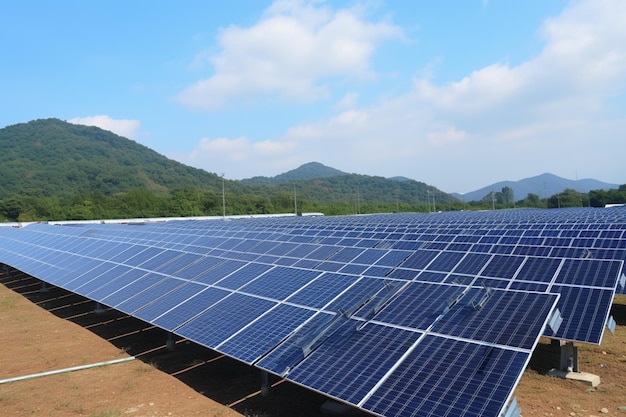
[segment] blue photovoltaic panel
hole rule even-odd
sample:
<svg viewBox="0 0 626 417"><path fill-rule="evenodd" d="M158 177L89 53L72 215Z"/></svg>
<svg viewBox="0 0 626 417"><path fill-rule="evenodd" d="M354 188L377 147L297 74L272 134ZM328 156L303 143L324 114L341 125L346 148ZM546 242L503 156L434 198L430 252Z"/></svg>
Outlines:
<svg viewBox="0 0 626 417"><path fill-rule="evenodd" d="M475 281L472 282L473 286L482 287L486 287L502 289L506 289L509 285L510 281L505 279L489 278L478 277Z"/></svg>
<svg viewBox="0 0 626 417"><path fill-rule="evenodd" d="M182 301L178 304L152 321L155 324L167 330L173 331L204 311L227 296L231 294L230 292L214 288L206 288L206 289Z"/></svg>
<svg viewBox="0 0 626 417"><path fill-rule="evenodd" d="M308 269L315 269L320 265L321 261L317 260L305 259L301 259L290 265L290 266L294 266L295 268Z"/></svg>
<svg viewBox="0 0 626 417"><path fill-rule="evenodd" d="M579 286L586 286L610 288L615 288L621 267L620 261L607 261L583 259L565 260L555 282L561 284L571 284Z"/></svg>
<svg viewBox="0 0 626 417"><path fill-rule="evenodd" d="M421 271L414 279L414 280L419 281L423 281L439 283L446 282L446 278L448 275L444 273L435 272L427 271ZM451 282L453 281L447 280Z"/></svg>
<svg viewBox="0 0 626 417"><path fill-rule="evenodd" d="M343 330L336 333L292 370L288 375L288 379L353 404L357 404L401 357L419 337L420 333L389 327L370 324L360 330L355 329L356 324L348 322L344 325Z"/></svg>
<svg viewBox="0 0 626 417"><path fill-rule="evenodd" d="M182 254L170 262L159 267L155 271L168 275L171 275L186 268L190 266L201 259L201 255L189 253L180 253Z"/></svg>
<svg viewBox="0 0 626 417"><path fill-rule="evenodd" d="M96 258L105 260L107 259L111 259L113 255L119 254L123 252L132 246L131 244L116 242L103 248L99 253L95 254Z"/></svg>
<svg viewBox="0 0 626 417"><path fill-rule="evenodd" d="M168 264L168 263L181 255L181 252L175 251L165 251L154 257L139 265L142 269L146 269L154 271L158 270L161 267Z"/></svg>
<svg viewBox="0 0 626 417"><path fill-rule="evenodd" d="M357 275L357 276L362 274L368 267L367 265L351 264L347 264L339 270L337 272L348 274Z"/></svg>
<svg viewBox="0 0 626 417"><path fill-rule="evenodd" d="M389 278L394 278L402 280L413 280L420 275L420 271L408 269L396 268L388 273L387 276ZM441 282L442 280L438 278L437 282Z"/></svg>
<svg viewBox="0 0 626 417"><path fill-rule="evenodd" d="M520 281L515 281L510 284L509 289L514 290L530 291L543 292L547 292L550 284L532 282Z"/></svg>
<svg viewBox="0 0 626 417"><path fill-rule="evenodd" d="M528 257L521 269L515 278L516 280L535 281L550 283L553 277L563 260L557 258L553 259L536 257Z"/></svg>
<svg viewBox="0 0 626 417"><path fill-rule="evenodd" d="M315 269L322 271L331 272L336 272L340 270L343 266L343 264L342 263L332 262L322 262L315 267Z"/></svg>
<svg viewBox="0 0 626 417"><path fill-rule="evenodd" d="M340 294L331 304L326 307L327 311L335 312L341 310L350 311L362 304L371 298L386 290L386 285L385 281L381 279L364 277L355 282L354 284Z"/></svg>
<svg viewBox="0 0 626 417"><path fill-rule="evenodd" d="M208 287L191 282L182 282L178 281L179 285L172 290L168 292L163 291L160 298L138 310L133 312L133 315L146 321L152 323L154 320L185 301L188 300L204 291Z"/></svg>
<svg viewBox="0 0 626 417"><path fill-rule="evenodd" d="M413 253L406 251L395 250L397 251L391 251L386 254L375 263L376 265L380 266L384 266L395 267L399 265L408 257Z"/></svg>
<svg viewBox="0 0 626 417"><path fill-rule="evenodd" d="M436 324L432 330L434 332L471 340L480 341L525 349L532 349L545 324L545 317L549 315L558 296L553 294L543 294L508 291L478 289L471 289L459 303ZM482 299L485 304L480 305Z"/></svg>
<svg viewBox="0 0 626 417"><path fill-rule="evenodd" d="M276 346L287 336L294 330L309 319L314 313L314 311L296 307L289 305L279 305L260 317L242 330L231 337L221 344L215 347L216 349L230 356L235 357L246 363L251 364ZM250 343L251 339L256 343Z"/></svg>
<svg viewBox="0 0 626 417"><path fill-rule="evenodd" d="M425 330L433 324L455 298L462 294L465 288L463 287L423 283L410 283L396 298L375 317L376 320L394 325L421 330Z"/></svg>
<svg viewBox="0 0 626 417"><path fill-rule="evenodd" d="M311 259L321 260L325 260L327 259L338 251L338 249L331 245L329 246L322 246L316 249L306 256L306 258Z"/></svg>
<svg viewBox="0 0 626 417"><path fill-rule="evenodd" d="M355 282L355 277L349 275L330 273L325 273L305 287L295 293L285 301L313 308L322 308L338 295Z"/></svg>
<svg viewBox="0 0 626 417"><path fill-rule="evenodd" d="M118 265L110 264L101 264L103 265L107 265L108 267L101 275L97 276L93 279L82 283L78 288L81 294L85 296L89 296L95 290L106 285L113 280L119 277L129 271L128 267Z"/></svg>
<svg viewBox="0 0 626 417"><path fill-rule="evenodd" d="M304 258L312 252L321 247L317 244L311 244L303 243L294 247L287 255L291 257L298 258ZM308 238L303 240L308 241Z"/></svg>
<svg viewBox="0 0 626 417"><path fill-rule="evenodd" d="M158 300L183 284L183 282L176 280L164 278L153 285L142 290L116 306L115 308L121 311L131 314L145 306L146 306Z"/></svg>
<svg viewBox="0 0 626 417"><path fill-rule="evenodd" d="M485 266L487 262L491 259L491 255L474 253L467 253L454 270L454 272L460 274L477 275Z"/></svg>
<svg viewBox="0 0 626 417"><path fill-rule="evenodd" d="M105 283L100 277L115 267L115 265L110 263L96 262L89 262L89 269L79 274L72 280L66 280L64 286L74 292L84 295L87 293L83 290L81 290L82 286L91 282L94 281L100 282L100 286ZM73 274L67 274L71 276Z"/></svg>
<svg viewBox="0 0 626 417"><path fill-rule="evenodd" d="M175 333L272 372L370 412L396 416L435 415L468 415L497 416L505 405L558 298L563 321L555 338L599 344L615 289L622 292L623 262L626 258L626 209L576 209L572 210L527 210L322 217L304 217L202 221L170 221L140 225L90 224L68 227L41 224L19 229L0 228L0 261L61 287L77 291Z"/></svg>
<svg viewBox="0 0 626 417"><path fill-rule="evenodd" d="M235 290L240 288L245 285L254 280L272 268L272 265L262 264L250 263L237 270L236 272L221 280L216 284L220 287Z"/></svg>
<svg viewBox="0 0 626 417"><path fill-rule="evenodd" d="M562 294L557 306L561 312L567 312L567 320L564 320L557 333L554 337L559 339L572 340L584 340L590 343L600 343L606 321L610 308L613 297L613 290L601 289L593 289L577 287L561 286L553 285L549 291Z"/></svg>
<svg viewBox="0 0 626 417"><path fill-rule="evenodd" d="M393 270L393 268L389 267L388 267L371 266L364 271L363 274L364 275L372 277L377 277L384 278L388 276Z"/></svg>
<svg viewBox="0 0 626 417"><path fill-rule="evenodd" d="M143 275L134 281L129 283L115 292L106 297L101 300L106 304L113 307L118 308L117 306L137 294L137 293L149 288L165 279L164 276L148 272Z"/></svg>
<svg viewBox="0 0 626 417"><path fill-rule="evenodd" d="M119 269L120 274L104 283L99 287L86 294L89 298L100 301L134 281L147 273L145 271L134 269L124 266L120 266L120 268L115 268L116 273Z"/></svg>
<svg viewBox="0 0 626 417"><path fill-rule="evenodd" d="M387 251L378 249L365 249L362 253L353 260L352 263L357 264L362 264L371 265L375 263L387 253Z"/></svg>
<svg viewBox="0 0 626 417"><path fill-rule="evenodd" d="M225 298L177 329L175 333L208 347L215 347L221 343L274 306L274 302L266 300L238 294L235 293Z"/></svg>
<svg viewBox="0 0 626 417"><path fill-rule="evenodd" d="M218 282L222 279L228 276L232 273L245 266L247 263L242 261L234 260L226 260L212 268L202 272L194 278L194 280L202 283L209 284L214 284Z"/></svg>
<svg viewBox="0 0 626 417"><path fill-rule="evenodd" d="M189 264L185 267L176 271L176 276L182 278L191 280L194 279L202 274L206 274L214 268L225 261L224 259L211 256L203 256L194 262Z"/></svg>
<svg viewBox="0 0 626 417"><path fill-rule="evenodd" d="M419 269L423 269L437 256L439 252L430 250L416 250L413 254L408 257L401 265L402 268Z"/></svg>
<svg viewBox="0 0 626 417"><path fill-rule="evenodd" d="M135 256L146 248L141 246L131 245L125 251L118 252L109 258L110 261L118 263L125 263L129 259Z"/></svg>
<svg viewBox="0 0 626 417"><path fill-rule="evenodd" d="M342 247L341 249L328 258L329 261L333 261L341 263L348 263L354 259L362 253L363 249L358 248L346 247Z"/></svg>
<svg viewBox="0 0 626 417"><path fill-rule="evenodd" d="M506 278L512 278L517 270L524 260L524 257L513 256L494 255L483 271L480 274L487 277Z"/></svg>
<svg viewBox="0 0 626 417"><path fill-rule="evenodd" d="M433 261L429 266L429 270L434 271L451 272L458 263L465 255L464 253L460 252L441 252Z"/></svg>
<svg viewBox="0 0 626 417"><path fill-rule="evenodd" d="M362 404L362 408L382 416L418 416L429 417L452 416L498 416L509 398L531 353L510 350L484 345L428 335L411 353L394 372L389 375L378 389Z"/></svg>
<svg viewBox="0 0 626 417"><path fill-rule="evenodd" d="M242 287L239 291L251 294L275 299L278 300L283 300L313 280L320 275L320 271L309 271L305 270L281 267L275 267L248 284Z"/></svg>
<svg viewBox="0 0 626 417"><path fill-rule="evenodd" d="M266 355L254 364L258 367L278 375L283 375L304 359L303 346L319 333L321 328L322 329L337 316L326 313L317 313L307 321L303 325L296 333L292 335Z"/></svg>
<svg viewBox="0 0 626 417"><path fill-rule="evenodd" d="M104 262L80 257L71 258L72 262L68 262L70 258L69 256L65 259L60 259L57 265L60 266L69 272L59 277L55 280L54 284L64 288L74 288L82 282L76 282L78 277L99 266ZM44 268L48 266L45 264Z"/></svg>

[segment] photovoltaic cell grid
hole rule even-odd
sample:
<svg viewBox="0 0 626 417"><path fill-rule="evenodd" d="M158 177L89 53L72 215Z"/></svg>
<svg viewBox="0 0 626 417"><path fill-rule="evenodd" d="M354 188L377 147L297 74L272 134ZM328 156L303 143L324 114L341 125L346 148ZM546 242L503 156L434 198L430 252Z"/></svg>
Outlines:
<svg viewBox="0 0 626 417"><path fill-rule="evenodd" d="M151 223L141 226L115 225L84 225L70 226L32 225L20 230L0 228L0 261L41 279L103 303L233 357L378 415L497 415L506 404L556 304L565 319L556 333L545 329L546 336L599 344L615 290L624 290L623 260L626 256L625 209L583 210L531 210L471 213L417 214Z"/></svg>

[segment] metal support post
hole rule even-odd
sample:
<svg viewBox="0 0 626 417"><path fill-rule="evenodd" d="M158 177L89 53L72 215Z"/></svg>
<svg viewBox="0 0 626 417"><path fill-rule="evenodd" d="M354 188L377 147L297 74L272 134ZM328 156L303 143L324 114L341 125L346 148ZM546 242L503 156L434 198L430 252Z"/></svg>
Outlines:
<svg viewBox="0 0 626 417"><path fill-rule="evenodd" d="M578 348L574 346L573 342L561 342L560 351L560 370L566 372L579 372Z"/></svg>
<svg viewBox="0 0 626 417"><path fill-rule="evenodd" d="M173 334L170 332L168 332L167 336L166 347L168 351L174 351L176 350L176 346L175 342L173 338Z"/></svg>
<svg viewBox="0 0 626 417"><path fill-rule="evenodd" d="M270 395L271 387L269 381L269 373L266 371L262 370L261 373L261 392L262 396L266 397Z"/></svg>

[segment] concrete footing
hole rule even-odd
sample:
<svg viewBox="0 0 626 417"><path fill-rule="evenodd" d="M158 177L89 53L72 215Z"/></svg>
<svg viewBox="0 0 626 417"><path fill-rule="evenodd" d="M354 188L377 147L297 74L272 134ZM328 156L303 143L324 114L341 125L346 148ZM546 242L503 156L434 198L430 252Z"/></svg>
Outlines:
<svg viewBox="0 0 626 417"><path fill-rule="evenodd" d="M560 369L553 369L547 373L551 376L569 380L578 381L595 388L600 384L600 377L597 375L585 372L580 372L579 366L578 349L572 342L552 339L552 344L560 349Z"/></svg>
<svg viewBox="0 0 626 417"><path fill-rule="evenodd" d="M548 375L555 377L582 382L585 384L595 388L600 384L600 377L597 375L585 372L573 372L563 371L554 369L550 371L549 370Z"/></svg>

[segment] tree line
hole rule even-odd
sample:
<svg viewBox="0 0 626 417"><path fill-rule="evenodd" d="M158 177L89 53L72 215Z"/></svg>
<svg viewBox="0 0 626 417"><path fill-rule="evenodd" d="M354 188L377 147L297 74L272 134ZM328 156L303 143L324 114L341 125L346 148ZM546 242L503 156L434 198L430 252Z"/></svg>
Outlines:
<svg viewBox="0 0 626 417"><path fill-rule="evenodd" d="M626 204L626 184L618 186L618 189L604 190L592 190L588 193L583 193L573 189L566 189L549 197L542 199L539 195L530 193L522 200L515 201L513 197L513 191L511 187L504 187L498 192L493 192L488 194L478 202L472 202L474 206L476 204L497 209L522 207L529 208L562 208L585 207L603 207L608 204Z"/></svg>
<svg viewBox="0 0 626 417"><path fill-rule="evenodd" d="M505 187L499 192L491 193L479 201L463 202L445 197L445 193L441 193L441 199L437 202L435 192L412 200L399 192L384 199L346 191L343 198L321 201L306 195L306 188L299 193L295 187L266 187L263 193L254 193L235 187L231 190L212 189L193 187L179 187L165 193L142 188L135 188L122 192L107 195L101 191L83 192L60 196L48 196L32 193L16 195L0 200L0 222L25 222L55 220L75 220L207 216L261 214L304 212L321 212L327 215L366 214L386 212L424 212L458 210L477 210L529 208L603 207L607 204L626 203L626 184L612 190L594 190L584 194L570 188L544 199L535 194L528 194L524 199L513 201L510 187Z"/></svg>

